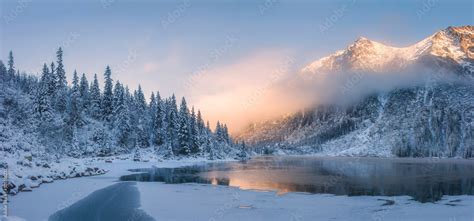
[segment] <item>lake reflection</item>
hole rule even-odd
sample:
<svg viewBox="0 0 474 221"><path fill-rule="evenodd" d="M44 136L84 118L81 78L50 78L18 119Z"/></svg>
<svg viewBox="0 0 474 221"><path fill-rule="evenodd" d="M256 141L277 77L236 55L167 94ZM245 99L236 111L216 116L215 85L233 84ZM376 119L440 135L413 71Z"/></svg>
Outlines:
<svg viewBox="0 0 474 221"><path fill-rule="evenodd" d="M474 171L474 161L455 159L400 159L366 158L320 157L259 157L246 162L225 162L202 164L178 168L156 168L132 170L139 173L123 176L120 180L131 181L141 181L162 182L171 184L184 183L200 183L238 187L242 189L267 190L273 190L281 194L292 192L324 193L353 196L360 195L378 195L389 196L408 195L421 202L432 202L440 199L444 195L473 195Z"/></svg>

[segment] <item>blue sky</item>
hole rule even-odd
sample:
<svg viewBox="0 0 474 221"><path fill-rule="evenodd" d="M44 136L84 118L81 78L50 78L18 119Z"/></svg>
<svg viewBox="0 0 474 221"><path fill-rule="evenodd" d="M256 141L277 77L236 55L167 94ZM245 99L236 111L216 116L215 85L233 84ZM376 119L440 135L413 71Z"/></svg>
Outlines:
<svg viewBox="0 0 474 221"><path fill-rule="evenodd" d="M111 65L114 78L124 82L135 88L140 82L147 92L159 89L163 95L169 95L174 92L178 95L188 95L193 103L206 110L206 105L217 106L227 104L223 102L203 102L204 97L209 100L214 95L219 96L228 88L235 90L251 90L259 87L288 55L295 59L292 68L299 69L311 61L345 47L360 36L397 46L405 46L416 42L447 26L472 25L474 21L472 0L411 0L389 1L361 0L325 0L321 1L287 0L219 0L205 1L87 0L78 1L66 0L1 0L0 41L0 58L5 59L9 50L13 50L16 58L16 66L25 71L38 72L44 62L50 63L58 46L64 46L66 70L70 79L74 69L89 76L96 72L101 78L106 65ZM233 80L235 76L260 80L260 84L252 85L248 81ZM241 70L241 73L231 73L235 70ZM249 87L240 88L241 84Z"/></svg>

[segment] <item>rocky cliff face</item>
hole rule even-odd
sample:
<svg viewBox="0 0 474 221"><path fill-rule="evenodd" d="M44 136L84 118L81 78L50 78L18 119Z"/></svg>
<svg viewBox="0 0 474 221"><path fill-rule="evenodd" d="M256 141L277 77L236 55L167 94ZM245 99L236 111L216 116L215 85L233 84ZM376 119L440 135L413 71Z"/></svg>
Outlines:
<svg viewBox="0 0 474 221"><path fill-rule="evenodd" d="M342 71L373 72L400 71L413 66L422 66L428 69L430 74L426 80L415 86L394 89L387 92L375 92L352 105L319 105L294 114L270 121L254 123L241 132L237 137L257 147L265 147L271 150L279 150L290 153L319 153L327 155L425 157L435 156L446 157L474 157L474 64L473 60L474 44L474 26L450 27L437 33L414 45L404 48L395 48L361 38L346 49L316 61L303 68L300 77L305 78ZM456 80L446 81L444 77L453 75Z"/></svg>

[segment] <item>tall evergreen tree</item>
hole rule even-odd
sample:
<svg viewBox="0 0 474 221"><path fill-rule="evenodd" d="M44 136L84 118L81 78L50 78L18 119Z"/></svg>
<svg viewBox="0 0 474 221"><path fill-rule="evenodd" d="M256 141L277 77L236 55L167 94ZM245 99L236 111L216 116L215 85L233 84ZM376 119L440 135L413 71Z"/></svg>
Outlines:
<svg viewBox="0 0 474 221"><path fill-rule="evenodd" d="M56 108L61 112L65 111L67 103L67 87L66 74L64 69L63 60L63 52L61 46L56 53L57 58L56 77L57 83L55 88L57 93L56 96Z"/></svg>
<svg viewBox="0 0 474 221"><path fill-rule="evenodd" d="M113 82L111 76L111 70L109 66L107 66L104 74L105 82L103 95L101 105L102 113L102 117L106 122L110 122L112 121L113 103Z"/></svg>
<svg viewBox="0 0 474 221"><path fill-rule="evenodd" d="M156 98L154 92L152 92L150 97L150 101L147 115L148 131L150 134L151 144L154 144L154 131L156 117L154 116L156 115L157 103Z"/></svg>
<svg viewBox="0 0 474 221"><path fill-rule="evenodd" d="M40 81L35 96L35 101L34 110L36 117L38 121L38 129L40 134L44 135L49 134L51 127L51 123L53 120L53 112L51 102L51 95L49 94L49 90L48 86L51 79L50 73L46 64L44 64L42 73Z"/></svg>
<svg viewBox="0 0 474 221"><path fill-rule="evenodd" d="M153 135L154 140L153 144L159 146L164 144L166 140L165 139L166 135L165 120L165 113L166 115L165 109L165 105L164 103L161 99L159 92L157 92L156 97L156 111L154 123L155 123L154 128L153 126L154 132L154 137Z"/></svg>
<svg viewBox="0 0 474 221"><path fill-rule="evenodd" d="M15 72L14 61L13 52L11 51L9 52L8 63L7 80L8 81L13 80L14 78L15 73L16 71Z"/></svg>
<svg viewBox="0 0 474 221"><path fill-rule="evenodd" d="M114 108L113 112L114 118L114 127L116 131L117 140L117 144L121 147L126 147L130 146L130 138L131 132L129 116L129 110L127 106L124 89L122 85L117 81L114 91Z"/></svg>
<svg viewBox="0 0 474 221"><path fill-rule="evenodd" d="M66 124L68 130L65 132L69 132L69 138L73 138L72 134L75 130L77 127L82 126L83 122L82 115L82 109L80 103L80 92L79 79L76 71L74 71L71 91L70 95L67 97L69 98L67 104L66 110L67 114L67 120Z"/></svg>
<svg viewBox="0 0 474 221"><path fill-rule="evenodd" d="M0 60L0 83L8 81L7 80L7 73L8 75L7 69L2 60Z"/></svg>
<svg viewBox="0 0 474 221"><path fill-rule="evenodd" d="M97 74L95 74L94 77L94 79L91 85L90 90L90 104L89 113L92 117L96 119L100 119L101 115L101 98L100 89L97 77Z"/></svg>
<svg viewBox="0 0 474 221"><path fill-rule="evenodd" d="M136 98L137 106L139 108L140 114L144 114L145 109L146 111L147 106L144 94L142 89L140 85L139 85L137 90L135 94Z"/></svg>
<svg viewBox="0 0 474 221"><path fill-rule="evenodd" d="M244 141L243 140L240 146L240 151L241 152L237 153L237 158L240 160L247 160L249 158L247 153L246 146Z"/></svg>
<svg viewBox="0 0 474 221"><path fill-rule="evenodd" d="M79 92L80 90L81 105L84 110L88 110L90 102L89 89L89 83L85 74L84 72L81 77L80 84L79 88L80 86Z"/></svg>
<svg viewBox="0 0 474 221"><path fill-rule="evenodd" d="M147 107L148 109L147 105L143 91L140 85L139 85L137 90L135 94L136 110L136 114L138 122L137 127L138 125L138 130L136 131L138 136L137 137L139 144L140 147L148 147L149 145L150 137L150 133L147 114L148 114Z"/></svg>
<svg viewBox="0 0 474 221"><path fill-rule="evenodd" d="M196 122L197 120L197 124L198 132L199 134L203 134L204 130L205 130L205 126L204 121L201 114L200 110L198 110L197 117Z"/></svg>
<svg viewBox="0 0 474 221"><path fill-rule="evenodd" d="M209 121L207 121L206 126L206 130L209 135L212 131L211 130L211 129Z"/></svg>
<svg viewBox="0 0 474 221"><path fill-rule="evenodd" d="M116 119L114 118L117 116L118 112L115 111L119 110L115 108L122 104L122 101L123 103L125 98L124 95L124 91L123 87L120 82L120 81L117 80L115 84L113 94L112 105L114 108L112 112L112 114L115 122Z"/></svg>
<svg viewBox="0 0 474 221"><path fill-rule="evenodd" d="M187 155L191 153L190 137L189 120L189 113L185 98L183 96L181 103L179 113L179 125L178 132L179 152L180 154Z"/></svg>
<svg viewBox="0 0 474 221"><path fill-rule="evenodd" d="M54 62L51 62L50 69L51 73L50 73L52 78L52 82L55 84L51 85L51 89L55 97L57 93L57 82L56 69Z"/></svg>
<svg viewBox="0 0 474 221"><path fill-rule="evenodd" d="M198 153L199 151L198 129L198 128L196 116L194 109L194 107L192 107L191 114L189 120L190 143L191 153Z"/></svg>
<svg viewBox="0 0 474 221"><path fill-rule="evenodd" d="M178 153L178 151L179 145L177 131L178 133L178 114L176 100L174 93L172 96L167 102L166 109L167 107L167 131L166 135L168 139L168 143L172 148L172 154Z"/></svg>
<svg viewBox="0 0 474 221"><path fill-rule="evenodd" d="M224 126L222 128L222 137L224 141L225 142L229 144L231 143L230 137L228 132L228 128L226 124L224 124Z"/></svg>
<svg viewBox="0 0 474 221"><path fill-rule="evenodd" d="M222 142L223 140L223 133L221 123L218 121L217 120L215 131L214 131L217 141Z"/></svg>

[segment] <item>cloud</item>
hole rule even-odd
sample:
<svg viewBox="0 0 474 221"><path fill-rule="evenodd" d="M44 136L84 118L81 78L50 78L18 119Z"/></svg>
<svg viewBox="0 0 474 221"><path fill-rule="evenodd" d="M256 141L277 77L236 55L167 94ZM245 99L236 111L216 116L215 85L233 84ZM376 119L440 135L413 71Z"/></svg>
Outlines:
<svg viewBox="0 0 474 221"><path fill-rule="evenodd" d="M228 123L231 132L237 132L252 122L268 120L290 114L305 108L323 104L346 106L358 102L369 94L381 92L387 92L397 88L407 88L425 84L429 81L439 81L446 82L454 80L455 75L446 70L435 71L424 66L414 65L398 72L338 72L318 74L308 79L298 71L302 67L296 67L297 60L289 51L279 50L267 50L254 53L236 62L210 69L195 81L188 96L193 103L205 113L207 118L213 122L220 120Z"/></svg>
<svg viewBox="0 0 474 221"><path fill-rule="evenodd" d="M218 120L220 120L228 124L231 131L233 132L237 131L252 121L272 118L293 111L293 105L288 105L289 102L282 96L280 101L276 96L281 94L275 93L275 89L281 80L287 78L292 71L294 65L294 61L290 52L285 50L272 49L268 49L253 53L235 62L210 68L204 72L199 78L195 78L189 88L186 96L196 107L201 109L206 116L213 124Z"/></svg>

